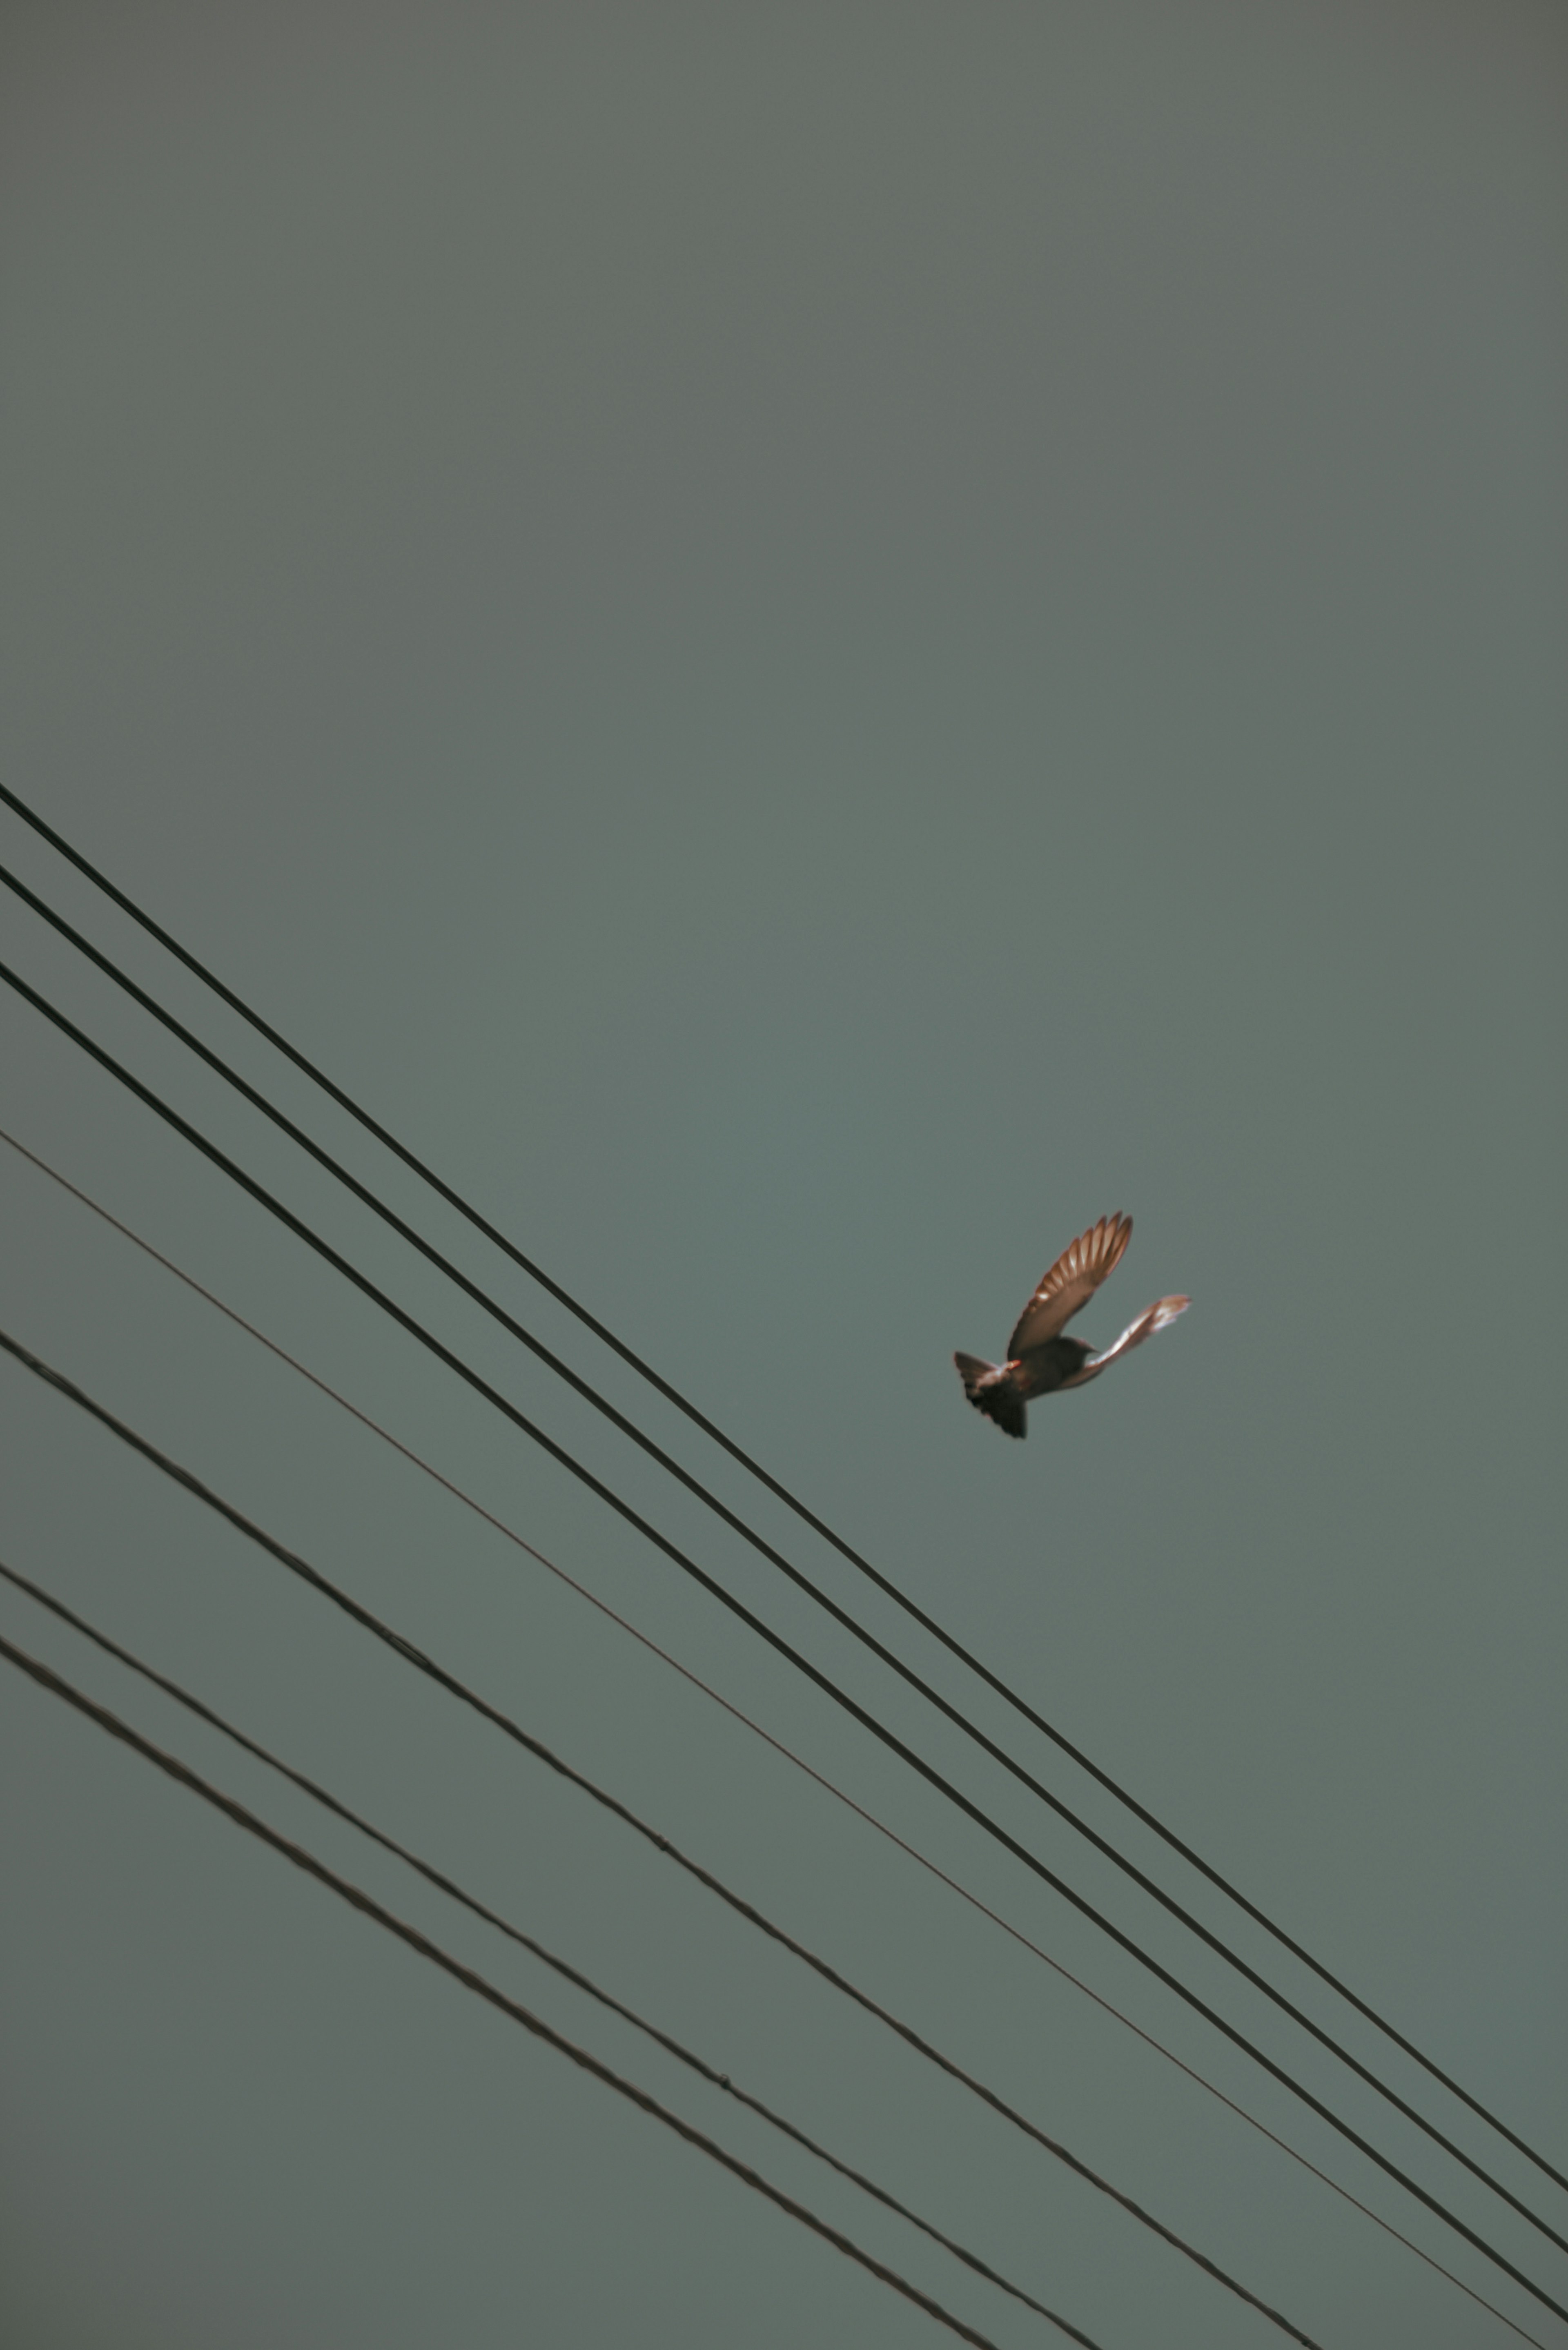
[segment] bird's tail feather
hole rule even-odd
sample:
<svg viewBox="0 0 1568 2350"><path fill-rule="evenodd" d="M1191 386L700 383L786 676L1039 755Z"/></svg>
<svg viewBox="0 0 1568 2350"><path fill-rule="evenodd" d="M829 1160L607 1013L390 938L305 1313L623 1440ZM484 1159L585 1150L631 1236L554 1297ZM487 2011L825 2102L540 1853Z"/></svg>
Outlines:
<svg viewBox="0 0 1568 2350"><path fill-rule="evenodd" d="M1023 1401L1006 1366L997 1366L961 1352L953 1356L969 1401L1011 1436L1022 1439L1026 1433L1026 1418Z"/></svg>

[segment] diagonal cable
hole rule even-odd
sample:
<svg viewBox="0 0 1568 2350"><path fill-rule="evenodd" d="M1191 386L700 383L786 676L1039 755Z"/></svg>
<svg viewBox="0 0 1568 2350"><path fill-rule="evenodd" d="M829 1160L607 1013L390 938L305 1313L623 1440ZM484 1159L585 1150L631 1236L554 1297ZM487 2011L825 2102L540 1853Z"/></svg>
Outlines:
<svg viewBox="0 0 1568 2350"><path fill-rule="evenodd" d="M859 2003L879 2015L903 2036L1043 2144L1042 2133L802 1946L612 1796L591 1782L304 1560L11 1336L0 1329L0 1347L201 1501L412 1664L678 1862L680 1866ZM799 1662L826 1690L1024 1864L1356 2147L1545 2306L1568 2321L1568 2311L1234 2027L1050 1870L1045 1865L804 1659ZM1051 2150L1077 2168L1077 2160L1051 2140ZM788 1655L787 1645L763 1627L765 1637ZM1125 2203L1119 2193L1096 2178L1096 2183ZM672 1547L649 1528L649 1536L666 1549Z"/></svg>
<svg viewBox="0 0 1568 2350"><path fill-rule="evenodd" d="M0 1333L0 1343L140 1453L429 1678L663 1854L732 1910L802 1962L1061 2162L1243 2300L1255 2301L1248 2290L965 2069L684 1852L612 1794L593 1782L316 1569L125 1426L57 1373L51 1372Z"/></svg>
<svg viewBox="0 0 1568 2350"><path fill-rule="evenodd" d="M531 2033L662 2123L962 2338L981 2350L998 2350L996 2345L678 2116L550 2026L312 1856L71 1686L45 1665L0 1637L0 1656L208 1803ZM1052 2320L1088 2350L1096 2350L1089 2337L1058 2319Z"/></svg>
<svg viewBox="0 0 1568 2350"><path fill-rule="evenodd" d="M1102 2177L1063 2145L1015 2110L1002 2098L857 1987L712 1877L613 1797L560 1760L546 1747L471 1691L395 1633L391 1632L313 1570L280 1549L275 1554L305 1575L307 1579L391 1644L410 1661L417 1661L443 1686L459 1696L534 1755L664 1852L706 1888L717 1894L731 1908L816 1971L825 1980L891 2030L917 2052L966 2088L1075 2174L1197 2265L1209 2276L1303 2342L1308 2339L1206 2255L1146 2210L1142 2206ZM239 1738L223 1721L168 1680L145 1667L27 1578L0 1562L0 1575L19 1586L137 1670L144 1673L182 1703L188 1703L224 1733ZM341 1811L341 1807L309 1782L302 1779L297 1782ZM249 1741L238 1740L270 1763L275 1759ZM490 1921L511 1932L505 1922L484 1911ZM443 1889L467 1898L443 1879L438 1879ZM599 1995L585 1979L574 1977L581 1987ZM726 2077L711 2072L708 2076L731 2087ZM358 1826L367 1826L355 1814L344 1813ZM555 1964L542 1950L529 1942L528 1947ZM622 2008L619 2012L641 2027L639 2020ZM391 1846L402 1857L412 1860L400 1846ZM265 1547L273 1548L269 1537L259 1536Z"/></svg>
<svg viewBox="0 0 1568 2350"><path fill-rule="evenodd" d="M523 1252L503 1232L242 999L10 789L0 784L0 799L142 929L478 1231L796 1515L1139 1820L1396 2045L1559 2186L1568 2189L1568 2177L1528 2144L1124 1788L974 1654L856 1550Z"/></svg>
<svg viewBox="0 0 1568 2350"><path fill-rule="evenodd" d="M0 1128L0 1139L417 1469L715 1704L976 1911L1000 1929L1355 2210L1526 2341L1542 2350L1533 2337L1358 2198L1297 2150L1017 1928L625 1617L462 1488L11 1134Z"/></svg>
<svg viewBox="0 0 1568 2350"><path fill-rule="evenodd" d="M48 917L139 1001L710 1507L871 1652L1319 2043L1552 2242L1568 2252L1568 2240L1273 1985L555 1357L430 1244L57 916ZM5 964L0 962L1 978L540 1445L897 1752L1021 1856L1023 1851L909 1747L878 1723L262 1186ZM1031 1856L1026 1863L1213 2021L1214 2013ZM1219 2026L1251 2053L1257 2054L1228 2023ZM1 867L0 878L20 889Z"/></svg>
<svg viewBox="0 0 1568 2350"><path fill-rule="evenodd" d="M408 1866L434 1887L524 1950L556 1974L649 2038L711 2085L721 2089L956 2257L961 2262L1081 2343L1088 2339L1062 2317L808 2135L670 2035L607 1992L576 1968L303 1773L290 1766L172 1680L131 1653L30 1579L0 1560L0 1575L170 1697L193 1715L312 1797L318 1804ZM1308 2350L1320 2346L1259 2301L1253 2303Z"/></svg>

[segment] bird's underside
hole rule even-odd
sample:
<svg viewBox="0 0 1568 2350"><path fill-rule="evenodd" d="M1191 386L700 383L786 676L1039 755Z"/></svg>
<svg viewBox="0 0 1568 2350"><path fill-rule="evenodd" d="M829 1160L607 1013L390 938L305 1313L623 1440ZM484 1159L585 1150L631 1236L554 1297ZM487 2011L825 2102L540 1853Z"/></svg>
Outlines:
<svg viewBox="0 0 1568 2350"><path fill-rule="evenodd" d="M1064 1327L1118 1263L1131 1236L1131 1218L1119 1214L1101 1219L1070 1245L1051 1267L1030 1299L1010 1339L1006 1361L998 1366L960 1352L954 1357L969 1401L1011 1436L1021 1439L1026 1434L1026 1402L1038 1397L1086 1384L1117 1358L1173 1321L1191 1302L1184 1295L1157 1299L1105 1353L1096 1354L1085 1342L1064 1335Z"/></svg>

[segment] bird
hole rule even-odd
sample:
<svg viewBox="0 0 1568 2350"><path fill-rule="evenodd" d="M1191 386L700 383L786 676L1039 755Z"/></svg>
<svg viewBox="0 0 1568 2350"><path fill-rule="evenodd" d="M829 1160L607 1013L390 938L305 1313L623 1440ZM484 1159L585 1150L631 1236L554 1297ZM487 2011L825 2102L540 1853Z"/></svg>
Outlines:
<svg viewBox="0 0 1568 2350"><path fill-rule="evenodd" d="M998 1366L959 1351L953 1356L969 1402L1012 1437L1022 1440L1026 1434L1025 1403L1032 1399L1087 1384L1114 1361L1175 1320L1192 1302L1187 1295L1163 1296L1150 1305L1106 1351L1096 1355L1085 1341L1064 1335L1064 1328L1118 1263L1131 1238L1132 1220L1119 1211L1091 1225L1061 1253L1036 1287L1009 1340L1006 1361Z"/></svg>

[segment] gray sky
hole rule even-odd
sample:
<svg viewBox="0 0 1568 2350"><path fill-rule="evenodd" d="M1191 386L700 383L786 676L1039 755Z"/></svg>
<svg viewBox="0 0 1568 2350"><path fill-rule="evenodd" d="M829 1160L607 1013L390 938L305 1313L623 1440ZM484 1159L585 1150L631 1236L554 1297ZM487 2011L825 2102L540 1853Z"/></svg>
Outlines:
<svg viewBox="0 0 1568 2350"><path fill-rule="evenodd" d="M1558 2165L1568 2166L1562 1319L1565 25L1548 5L11 8L0 102L7 412L1 774L39 810L1104 1765ZM0 2313L15 2350L934 2342L925 2319L50 1700L7 1674ZM1517 2340L2 1149L4 1322L1336 2350L1478 2350ZM2 1363L0 1551L1116 2350L1224 2350L1279 2337L13 1366ZM1550 2345L1568 2334L991 1845L8 994L0 1006L5 1123ZM6 899L5 951L709 1568L1561 2300L1568 2262L1320 2055ZM6 816L0 854L1139 1862L1568 2233L1568 2202L1127 1821ZM8 1590L0 1625L1011 2348L1051 2335ZM1118 1206L1138 1227L1125 1268L1080 1327L1106 1340L1151 1296L1192 1294L1190 1315L1081 1397L1044 1404L1010 1446L962 1407L953 1347L998 1352L1050 1258L1093 1217Z"/></svg>

